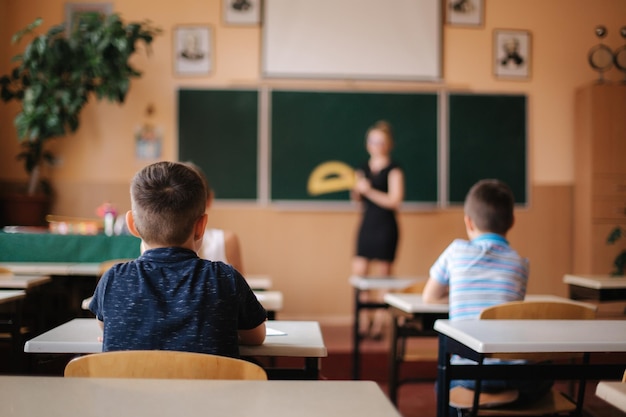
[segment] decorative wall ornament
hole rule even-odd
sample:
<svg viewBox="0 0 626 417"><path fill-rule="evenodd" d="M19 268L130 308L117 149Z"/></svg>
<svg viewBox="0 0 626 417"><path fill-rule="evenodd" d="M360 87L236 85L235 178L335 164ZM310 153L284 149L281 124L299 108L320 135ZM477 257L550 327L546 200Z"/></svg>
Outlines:
<svg viewBox="0 0 626 417"><path fill-rule="evenodd" d="M595 28L595 35L600 39L600 43L591 48L588 54L588 60L591 67L598 72L599 76L598 81L600 83L604 82L604 72L608 71L614 64L613 53L611 49L606 45L602 43L602 39L607 36L608 31L605 26L600 25Z"/></svg>

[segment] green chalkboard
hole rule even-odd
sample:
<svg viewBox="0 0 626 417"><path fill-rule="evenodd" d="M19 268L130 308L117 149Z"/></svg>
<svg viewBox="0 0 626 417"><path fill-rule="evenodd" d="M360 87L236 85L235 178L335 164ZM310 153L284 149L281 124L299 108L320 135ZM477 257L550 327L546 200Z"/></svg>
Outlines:
<svg viewBox="0 0 626 417"><path fill-rule="evenodd" d="M391 123L394 131L395 143L392 157L404 169L406 188L406 201L436 203L438 198L438 96L434 93L325 92L319 91L289 91L273 90L271 97L271 201L345 201L349 199L349 192L344 191L314 196L308 195L307 184L310 173L321 163L333 160L343 162L355 168L362 166L368 158L365 148L365 131L378 120L384 119Z"/></svg>
<svg viewBox="0 0 626 417"><path fill-rule="evenodd" d="M527 106L526 95L462 94L449 94L449 175L448 182L450 203L462 203L469 189L476 181L486 178L496 178L506 182L512 188L517 204L527 204L527 129L526 110Z"/></svg>
<svg viewBox="0 0 626 417"><path fill-rule="evenodd" d="M217 199L254 200L258 198L257 190L258 166L258 90L217 90L181 89L178 93L178 117L179 161L193 161L202 168L208 178Z"/></svg>

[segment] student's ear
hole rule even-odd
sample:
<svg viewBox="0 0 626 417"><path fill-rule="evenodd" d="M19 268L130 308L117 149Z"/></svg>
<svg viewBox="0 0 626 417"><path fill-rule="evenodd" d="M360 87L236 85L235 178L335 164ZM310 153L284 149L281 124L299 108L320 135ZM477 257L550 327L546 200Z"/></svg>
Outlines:
<svg viewBox="0 0 626 417"><path fill-rule="evenodd" d="M475 228L475 226L472 220L468 215L464 215L464 222L467 230L469 231L473 231Z"/></svg>
<svg viewBox="0 0 626 417"><path fill-rule="evenodd" d="M131 210L127 211L127 212L125 217L127 226L130 233L136 237L141 238L140 234L137 230L134 222L134 218Z"/></svg>
<svg viewBox="0 0 626 417"><path fill-rule="evenodd" d="M194 241L198 241L202 240L206 227L208 219L208 216L205 212L196 222L194 228Z"/></svg>

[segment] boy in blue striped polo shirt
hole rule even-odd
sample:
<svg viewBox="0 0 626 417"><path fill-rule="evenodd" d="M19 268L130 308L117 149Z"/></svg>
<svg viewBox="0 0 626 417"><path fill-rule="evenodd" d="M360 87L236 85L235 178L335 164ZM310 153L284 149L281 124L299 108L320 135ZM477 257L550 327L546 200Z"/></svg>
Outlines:
<svg viewBox="0 0 626 417"><path fill-rule="evenodd" d="M509 246L506 236L514 223L514 196L508 185L501 181L493 179L485 179L476 183L467 194L464 206L464 222L469 240L455 239L443 252L430 269L430 277L423 291L423 301L429 303L449 303L449 320L476 320L484 308L511 301L524 300L528 278L528 260L522 257ZM552 385L551 381L542 382L532 381L501 381L489 380L482 383L481 388L482 392L499 392L507 390L517 390L518 401L528 402L543 395ZM451 387L459 386L473 390L476 381L468 380L452 381ZM453 357L453 362L468 361L464 358ZM496 358L484 362L496 361Z"/></svg>

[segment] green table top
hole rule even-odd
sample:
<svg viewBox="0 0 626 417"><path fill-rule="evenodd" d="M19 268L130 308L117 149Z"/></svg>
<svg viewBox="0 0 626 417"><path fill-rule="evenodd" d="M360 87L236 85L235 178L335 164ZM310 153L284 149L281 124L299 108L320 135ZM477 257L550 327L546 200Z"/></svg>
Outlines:
<svg viewBox="0 0 626 417"><path fill-rule="evenodd" d="M0 232L0 262L78 262L82 263L93 262L101 262L112 259L135 258L140 255L140 239L130 235L108 236L103 234L93 235L66 235L47 233L8 233Z"/></svg>

